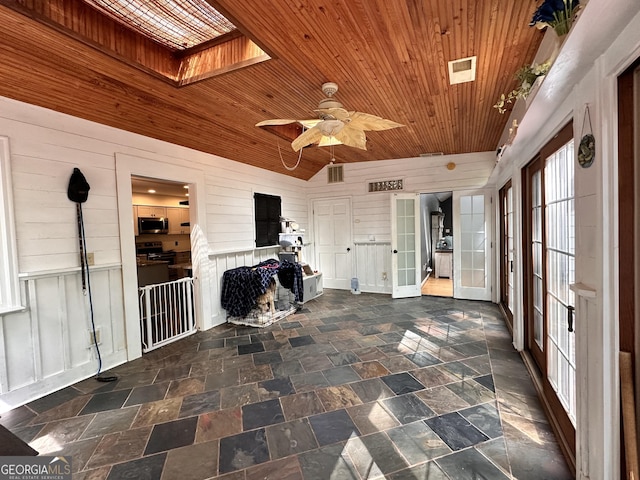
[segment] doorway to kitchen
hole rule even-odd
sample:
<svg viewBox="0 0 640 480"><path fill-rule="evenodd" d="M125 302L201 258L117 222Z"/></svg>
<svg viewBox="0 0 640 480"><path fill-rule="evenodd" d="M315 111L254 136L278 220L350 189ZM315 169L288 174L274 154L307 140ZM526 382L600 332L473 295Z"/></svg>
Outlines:
<svg viewBox="0 0 640 480"><path fill-rule="evenodd" d="M195 332L195 323L191 255L189 197L189 185L177 182L133 175L131 179L138 290L138 302L140 314L142 338L142 352L148 352Z"/></svg>
<svg viewBox="0 0 640 480"><path fill-rule="evenodd" d="M447 192L425 193L420 195L421 236L422 280L421 294L426 295L453 297L453 230L452 203L453 198L452 191Z"/></svg>

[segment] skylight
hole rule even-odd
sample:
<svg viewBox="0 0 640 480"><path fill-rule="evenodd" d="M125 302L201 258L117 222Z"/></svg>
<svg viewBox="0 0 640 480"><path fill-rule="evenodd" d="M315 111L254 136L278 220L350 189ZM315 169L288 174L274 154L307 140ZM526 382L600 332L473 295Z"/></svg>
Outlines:
<svg viewBox="0 0 640 480"><path fill-rule="evenodd" d="M142 0L85 0L85 2L102 12L114 20L163 45L172 50L183 50L214 39L235 30L235 26L205 0L178 0L164 1Z"/></svg>

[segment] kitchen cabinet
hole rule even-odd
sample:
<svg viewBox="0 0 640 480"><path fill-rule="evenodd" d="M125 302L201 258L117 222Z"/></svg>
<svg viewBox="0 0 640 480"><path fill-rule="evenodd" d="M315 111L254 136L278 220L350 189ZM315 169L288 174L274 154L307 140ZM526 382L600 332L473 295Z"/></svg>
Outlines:
<svg viewBox="0 0 640 480"><path fill-rule="evenodd" d="M169 266L170 280L176 280L184 277L188 277L192 276L191 251L178 251L180 252L175 252L174 263Z"/></svg>
<svg viewBox="0 0 640 480"><path fill-rule="evenodd" d="M448 278L452 278L452 263L453 253L452 251L446 252L440 251L436 251L435 256L435 270L436 278L440 278L444 277Z"/></svg>
<svg viewBox="0 0 640 480"><path fill-rule="evenodd" d="M189 223L189 208L171 207L166 207L166 215L168 219L169 234L190 234L190 226L184 226L181 224Z"/></svg>
<svg viewBox="0 0 640 480"><path fill-rule="evenodd" d="M169 275L168 262L152 261L138 263L137 268L138 286L140 287L148 285L165 283L169 281Z"/></svg>
<svg viewBox="0 0 640 480"><path fill-rule="evenodd" d="M181 252L176 252L175 257L175 263L178 264L190 264L191 262L191 252L189 251L183 251Z"/></svg>
<svg viewBox="0 0 640 480"><path fill-rule="evenodd" d="M138 205L137 207L137 217L155 217L162 218L166 217L167 213L167 207Z"/></svg>

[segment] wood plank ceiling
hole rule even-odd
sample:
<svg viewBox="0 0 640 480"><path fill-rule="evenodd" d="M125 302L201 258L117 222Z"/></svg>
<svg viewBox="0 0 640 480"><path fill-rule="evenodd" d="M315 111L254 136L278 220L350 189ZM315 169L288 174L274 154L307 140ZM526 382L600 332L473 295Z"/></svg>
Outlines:
<svg viewBox="0 0 640 480"><path fill-rule="evenodd" d="M306 180L330 162L329 148L312 146L304 149L300 166L291 173L282 167L278 146L286 163L294 164L298 156L284 139L254 126L259 121L274 118L314 119L324 81L336 82L340 88L335 96L347 109L370 113L404 124L403 128L367 133L367 151L339 145L332 151L338 163L414 157L427 153L452 154L495 150L508 117L492 107L499 95L515 87L514 71L533 59L543 33L527 25L537 5L536 0L288 0L249 2L245 0L207 0L237 26L242 35L232 34L227 46L209 45L211 55L206 59L202 49L191 52L187 68L183 58L111 21L77 0L0 0L1 56L0 95ZM476 81L449 85L447 61L477 55ZM181 80L181 70L191 68L190 80Z"/></svg>

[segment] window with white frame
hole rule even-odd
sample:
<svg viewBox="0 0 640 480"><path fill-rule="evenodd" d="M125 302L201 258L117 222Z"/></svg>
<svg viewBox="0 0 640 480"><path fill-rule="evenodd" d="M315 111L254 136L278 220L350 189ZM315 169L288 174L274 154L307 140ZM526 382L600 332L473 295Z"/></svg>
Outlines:
<svg viewBox="0 0 640 480"><path fill-rule="evenodd" d="M0 315L9 312L21 309L18 275L15 227L13 212L13 201L9 141L8 137L0 137Z"/></svg>

